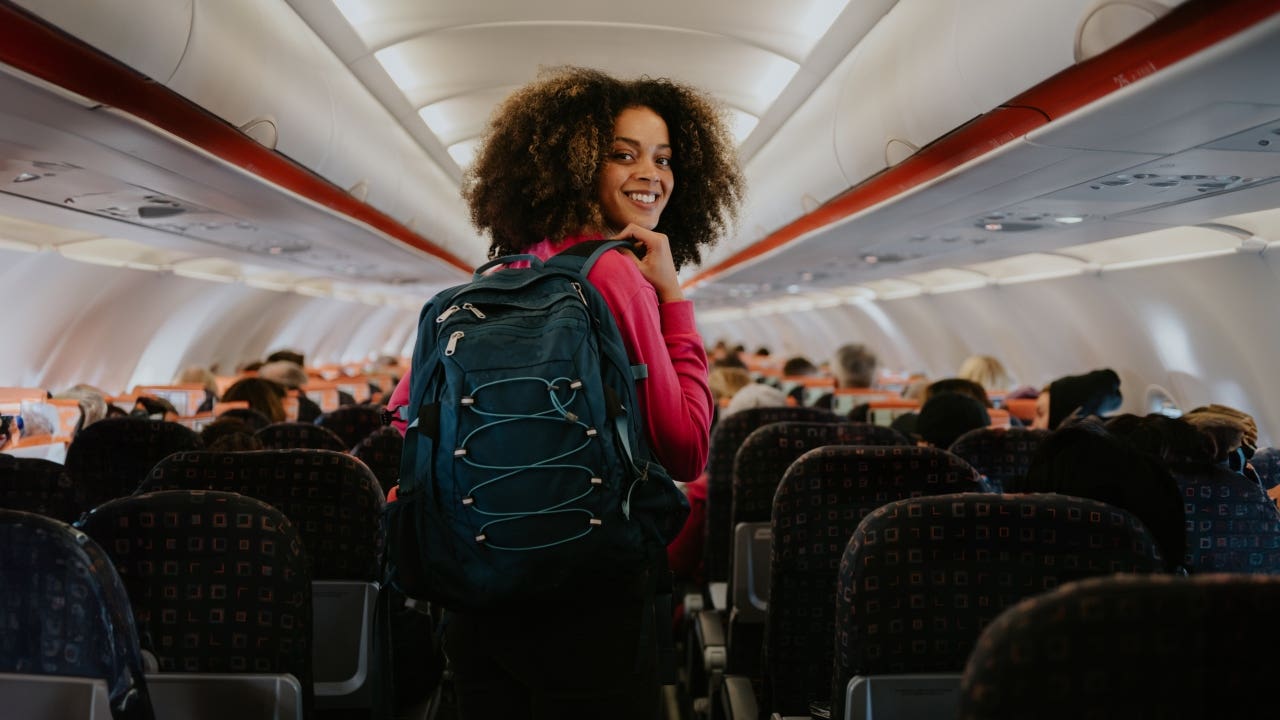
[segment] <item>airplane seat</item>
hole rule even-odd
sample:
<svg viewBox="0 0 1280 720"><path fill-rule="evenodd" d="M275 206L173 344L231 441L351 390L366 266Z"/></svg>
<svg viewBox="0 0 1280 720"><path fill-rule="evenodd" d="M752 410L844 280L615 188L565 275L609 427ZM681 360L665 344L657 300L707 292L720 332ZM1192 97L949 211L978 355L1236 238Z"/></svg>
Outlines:
<svg viewBox="0 0 1280 720"><path fill-rule="evenodd" d="M351 455L325 450L295 449L232 453L201 451L174 454L157 465L138 492L168 489L195 489L234 492L252 497L278 508L298 529L307 552L316 615L315 656L317 707L368 707L373 701L372 690L379 678L374 653L374 612L380 590L380 560L384 540L380 517L386 502L371 471Z"/></svg>
<svg viewBox="0 0 1280 720"><path fill-rule="evenodd" d="M32 458L20 458L0 453L0 508L34 513L69 523L73 522L92 507L90 493L84 485L76 482L67 474L63 465L48 460Z"/></svg>
<svg viewBox="0 0 1280 720"><path fill-rule="evenodd" d="M878 508L861 522L842 555L836 598L835 663L827 689L835 718L883 717L890 707L898 717L933 717L941 711L952 717L958 700L961 672L984 626L1024 598L1082 578L1123 573L1158 573L1164 568L1154 540L1136 518L1124 510L1092 500L1054 494L1008 495L966 493L900 500ZM893 681L876 694L877 679Z"/></svg>
<svg viewBox="0 0 1280 720"><path fill-rule="evenodd" d="M862 519L884 504L906 498L980 490L980 474L957 456L935 448L903 446L881 447L855 446L830 446L806 452L790 466L776 492L771 519L772 531L770 591L764 655L764 679L759 706L765 711L799 716L808 714L810 700L829 696L834 651L832 639L836 624L834 599L842 553Z"/></svg>
<svg viewBox="0 0 1280 720"><path fill-rule="evenodd" d="M325 413L316 419L315 424L331 430L341 438L345 445L345 450L351 450L369 435L384 426L381 408L362 405L345 405L331 412Z"/></svg>
<svg viewBox="0 0 1280 720"><path fill-rule="evenodd" d="M776 492L789 466L806 451L830 445L886 446L891 445L909 445L909 441L894 429L866 423L839 422L835 423L789 421L769 424L756 429L743 442L734 459L730 524L734 533L728 586L729 622L727 635L726 672L757 678L760 672L760 656L769 595L769 555L771 540L770 520Z"/></svg>
<svg viewBox="0 0 1280 720"><path fill-rule="evenodd" d="M1263 487L1268 491L1280 484L1280 448L1259 448L1249 462L1254 468L1258 475Z"/></svg>
<svg viewBox="0 0 1280 720"><path fill-rule="evenodd" d="M1274 503L1256 483L1223 467L1210 466L1202 469L1173 468L1173 474L1183 497L1187 532L1187 568L1198 573L1235 572L1280 574L1280 516Z"/></svg>
<svg viewBox="0 0 1280 720"><path fill-rule="evenodd" d="M127 591L143 648L155 657L160 672L148 675L161 717L175 714L164 709L199 707L199 718L236 716L241 720L282 717L278 707L263 707L261 685L297 687L301 697L268 695L286 707L298 707L307 715L312 704L312 671L311 648L312 608L310 577L300 533L282 512L259 500L233 493L196 490L168 490L115 499L93 509L80 523L83 530L106 550ZM258 707L257 714L242 716L244 707ZM203 698L200 705L186 699L193 694Z"/></svg>
<svg viewBox="0 0 1280 720"><path fill-rule="evenodd" d="M72 480L88 488L93 505L111 499L131 495L157 463L172 453L198 449L202 445L197 433L179 424L136 417L122 417L102 420L89 425L78 433L68 449L65 467Z"/></svg>
<svg viewBox="0 0 1280 720"><path fill-rule="evenodd" d="M86 534L62 522L39 514L0 509L0 667L0 704L6 717L102 720L108 711L114 720L152 720L155 716L144 674L138 636L125 588L105 551Z"/></svg>
<svg viewBox="0 0 1280 720"><path fill-rule="evenodd" d="M1020 482L1026 476L1036 449L1049 431L1026 428L999 428L989 427L972 430L960 436L949 448L950 452L962 458L985 476L990 490L994 492L1016 492Z"/></svg>
<svg viewBox="0 0 1280 720"><path fill-rule="evenodd" d="M341 437L329 429L308 423L296 422L283 422L271 424L253 433L262 441L264 449L272 450L293 449L317 449L344 452L348 450Z"/></svg>
<svg viewBox="0 0 1280 720"><path fill-rule="evenodd" d="M397 485L399 481L404 440L402 435L396 428L387 426L379 429L364 438L353 450L353 455L367 465L378 480L384 494Z"/></svg>
<svg viewBox="0 0 1280 720"><path fill-rule="evenodd" d="M708 684L688 687L692 697L711 697L725 666L724 627L728 608L727 593L732 529L731 522L732 481L735 456L746 438L757 428L776 422L791 421L834 423L839 419L830 411L814 408L778 406L745 409L722 419L712 428L706 473L707 481L706 525L703 548L703 561L707 583L699 598L695 595L690 599L700 601L703 609L690 615L687 629L690 663L703 663L701 668L690 666L684 669L689 678L706 678Z"/></svg>
<svg viewBox="0 0 1280 720"><path fill-rule="evenodd" d="M1234 574L1210 574L1187 577L1139 575L1080 580L1025 600L999 615L982 633L967 662L960 685L959 717L968 720L999 720L1027 717L1075 718L1092 717L1266 717L1275 712L1273 696L1266 690L1274 681L1274 666L1266 660L1280 642L1280 628L1270 621L1280 609L1280 578Z"/></svg>

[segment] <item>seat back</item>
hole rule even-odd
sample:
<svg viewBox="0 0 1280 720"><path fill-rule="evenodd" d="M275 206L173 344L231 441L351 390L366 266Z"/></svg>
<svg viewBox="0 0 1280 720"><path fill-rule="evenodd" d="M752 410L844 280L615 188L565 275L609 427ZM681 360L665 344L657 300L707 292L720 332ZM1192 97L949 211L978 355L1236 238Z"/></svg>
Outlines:
<svg viewBox="0 0 1280 720"><path fill-rule="evenodd" d="M18 458L0 453L0 508L35 513L70 523L93 506L89 492L83 485L73 481L62 465L48 460L32 458Z"/></svg>
<svg viewBox="0 0 1280 720"><path fill-rule="evenodd" d="M995 492L1018 492L1030 466L1031 458L1048 431L1028 428L1004 428L989 427L972 430L962 435L950 446L949 451L965 460L987 478L989 489Z"/></svg>
<svg viewBox="0 0 1280 720"><path fill-rule="evenodd" d="M842 715L847 684L856 676L910 673L960 672L983 627L1004 610L1024 598L1081 578L1118 573L1153 573L1164 568L1154 542L1138 520L1124 510L1091 500L1053 494L1007 495L969 493L903 500L880 507L861 521L842 555L836 601L836 658L830 689L834 710Z"/></svg>
<svg viewBox="0 0 1280 720"><path fill-rule="evenodd" d="M172 453L201 448L199 436L193 431L176 423L133 417L104 419L81 430L68 448L66 470L73 480L87 488L93 504L132 494L155 464Z"/></svg>
<svg viewBox="0 0 1280 720"><path fill-rule="evenodd" d="M319 449L340 452L344 452L350 448L345 446L343 439L330 430L310 423L292 422L283 422L269 425L259 430L254 434L262 441L264 449L274 450L279 449Z"/></svg>
<svg viewBox="0 0 1280 720"><path fill-rule="evenodd" d="M325 413L316 419L315 424L330 430L339 436L345 445L344 450L352 449L370 434L384 426L381 409L371 406L350 405L340 407L331 412Z"/></svg>
<svg viewBox="0 0 1280 720"><path fill-rule="evenodd" d="M731 672L758 673L763 628L748 629L745 625L760 625L765 623L769 583L770 517L777 488L790 464L809 450L828 445L907 445L907 440L895 430L867 423L831 423L790 421L770 424L756 429L744 441L735 457L730 521L733 532L728 592L732 607L729 641L728 668Z"/></svg>
<svg viewBox="0 0 1280 720"><path fill-rule="evenodd" d="M128 591L143 647L156 655L161 672L292 674L302 686L304 707L311 707L311 588L301 536L282 512L259 500L233 493L196 490L175 490L146 493L111 501L95 508L81 523L85 532L107 550Z"/></svg>
<svg viewBox="0 0 1280 720"><path fill-rule="evenodd" d="M394 427L383 427L366 436L353 450L352 454L366 465L375 475L384 494L399 483L401 460L404 443L403 435Z"/></svg>
<svg viewBox="0 0 1280 720"><path fill-rule="evenodd" d="M119 720L151 720L153 711L144 676L138 637L124 585L105 552L84 533L58 521L40 515L10 510L0 510L0 672L104 680L113 717ZM92 690L79 693L92 706ZM7 704L5 715L15 707Z"/></svg>
<svg viewBox="0 0 1280 720"><path fill-rule="evenodd" d="M1229 572L1280 573L1280 515L1275 504L1256 483L1224 467L1209 466L1202 468L1176 468L1173 473L1183 497L1187 535L1187 567L1196 573Z"/></svg>
<svg viewBox="0 0 1280 720"><path fill-rule="evenodd" d="M203 451L180 453L170 456L156 466L138 491L143 492L172 489L198 489L240 493L267 503L283 512L298 530L306 548L311 577L318 580L378 580L382 537L380 518L385 502L372 473L361 462L346 454L324 450L296 449L233 453Z"/></svg>
<svg viewBox="0 0 1280 720"><path fill-rule="evenodd" d="M849 539L863 518L884 504L905 498L979 490L979 473L952 454L932 448L834 446L815 449L801 456L787 471L776 493L772 518L771 583L765 649L764 686L765 708L785 714L805 714L811 701L829 696L834 649L832 639L836 623L834 598L841 558Z"/></svg>
<svg viewBox="0 0 1280 720"><path fill-rule="evenodd" d="M726 582L729 574L733 471L736 454L747 437L758 428L771 423L789 421L816 422L836 422L836 416L828 411L814 408L796 407L763 407L743 410L721 420L712 430L707 470L708 484L706 539L704 555L707 578L711 582Z"/></svg>
<svg viewBox="0 0 1280 720"><path fill-rule="evenodd" d="M1123 576L1085 580L1027 599L1003 613L984 630L965 667L961 685L960 717L969 720L990 720L1020 718L1149 717L1183 718L1236 717L1269 717L1275 712L1275 700L1266 689L1274 682L1274 665L1268 661L1280 640L1280 627L1270 621L1280 610L1280 578L1234 574L1211 574L1191 577L1155 576Z"/></svg>

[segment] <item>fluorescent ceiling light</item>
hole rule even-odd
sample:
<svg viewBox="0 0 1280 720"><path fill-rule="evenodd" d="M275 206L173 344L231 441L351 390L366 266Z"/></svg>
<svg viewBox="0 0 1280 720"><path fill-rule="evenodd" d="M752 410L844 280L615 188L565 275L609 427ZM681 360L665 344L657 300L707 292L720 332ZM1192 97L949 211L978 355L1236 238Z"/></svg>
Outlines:
<svg viewBox="0 0 1280 720"><path fill-rule="evenodd" d="M1238 250L1235 248L1225 248L1190 252L1181 254L1116 262L1100 266L1103 271L1108 271L1146 267L1235 254Z"/></svg>

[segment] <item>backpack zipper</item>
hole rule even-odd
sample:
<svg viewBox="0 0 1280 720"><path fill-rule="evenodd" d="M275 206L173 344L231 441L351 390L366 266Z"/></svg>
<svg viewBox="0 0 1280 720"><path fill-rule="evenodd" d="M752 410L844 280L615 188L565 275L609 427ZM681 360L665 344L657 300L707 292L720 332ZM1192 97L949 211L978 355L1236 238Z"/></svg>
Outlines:
<svg viewBox="0 0 1280 720"><path fill-rule="evenodd" d="M455 331L450 336L444 352L444 356L451 356L455 354L458 341L466 335L463 331Z"/></svg>
<svg viewBox="0 0 1280 720"><path fill-rule="evenodd" d="M436 323L442 323L452 315L460 310L462 308L457 305L452 305L443 311L435 320Z"/></svg>
<svg viewBox="0 0 1280 720"><path fill-rule="evenodd" d="M576 282L571 282L570 285L574 288L583 304L588 305L580 283Z"/></svg>
<svg viewBox="0 0 1280 720"><path fill-rule="evenodd" d="M468 302L463 304L460 308L471 311L477 319L484 319L487 317L485 314L472 304Z"/></svg>

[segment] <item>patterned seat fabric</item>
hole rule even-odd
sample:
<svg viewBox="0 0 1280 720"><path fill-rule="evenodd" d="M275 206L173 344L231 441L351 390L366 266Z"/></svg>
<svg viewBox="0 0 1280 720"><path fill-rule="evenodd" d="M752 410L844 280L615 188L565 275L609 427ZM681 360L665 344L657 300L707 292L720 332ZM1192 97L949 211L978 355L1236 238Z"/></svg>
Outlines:
<svg viewBox="0 0 1280 720"><path fill-rule="evenodd" d="M859 525L842 557L836 602L836 662L829 687L834 708L843 714L844 690L852 676L898 673L960 672L983 627L1020 600L1074 580L1117 573L1154 573L1164 568L1154 542L1140 522L1126 511L1095 501L1054 494L1015 495L961 494L898 501L875 510Z"/></svg>
<svg viewBox="0 0 1280 720"><path fill-rule="evenodd" d="M979 490L979 473L958 458L935 448L830 446L809 451L790 466L776 492L772 520L771 570L766 642L762 709L789 715L807 714L810 700L826 699L830 689L835 623L835 595L842 554L862 519L881 505L906 498Z"/></svg>
<svg viewBox="0 0 1280 720"><path fill-rule="evenodd" d="M1266 690L1274 681L1274 665L1264 660L1280 642L1280 630L1271 620L1280 609L1280 578L1231 574L1192 576L1132 576L1083 580L1026 600L1002 614L984 630L967 663L961 683L961 718L968 720L999 720L1018 718L1168 718L1269 717L1275 713L1275 698Z"/></svg>
<svg viewBox="0 0 1280 720"><path fill-rule="evenodd" d="M373 406L349 405L321 415L314 424L331 430L341 438L345 446L343 450L351 450L369 435L384 426L381 409Z"/></svg>
<svg viewBox="0 0 1280 720"><path fill-rule="evenodd" d="M348 450L342 438L330 430L313 424L297 422L274 423L254 433L262 441L264 448L270 450L281 449L318 449L342 452Z"/></svg>
<svg viewBox="0 0 1280 720"><path fill-rule="evenodd" d="M175 452L199 449L202 443L195 432L176 423L133 417L106 419L92 424L78 433L68 449L66 470L73 480L87 488L93 505L107 500L132 494L156 463Z"/></svg>
<svg viewBox="0 0 1280 720"><path fill-rule="evenodd" d="M124 586L105 552L85 534L61 522L40 515L0 509L0 672L102 678L107 685L113 717L117 720L152 720L153 711L145 683L138 637Z"/></svg>
<svg viewBox="0 0 1280 720"><path fill-rule="evenodd" d="M1242 572L1280 574L1280 515L1274 503L1257 484L1223 467L1211 466L1201 469L1175 469L1174 475L1183 496L1187 533L1187 567L1196 572Z"/></svg>
<svg viewBox="0 0 1280 720"><path fill-rule="evenodd" d="M965 460L987 478L989 488L996 492L1022 492L1020 484L1026 476L1033 455L1048 431L1028 428L980 428L961 435L948 450Z"/></svg>
<svg viewBox="0 0 1280 720"><path fill-rule="evenodd" d="M380 518L385 502L373 473L359 461L346 454L322 450L296 449L238 453L194 452L174 454L156 466L138 492L172 489L198 489L234 492L256 498L281 510L298 530L307 549L310 574L314 580L378 580L382 538Z"/></svg>
<svg viewBox="0 0 1280 720"><path fill-rule="evenodd" d="M745 439L734 459L730 529L742 522L768 522L772 514L775 494L788 467L798 458L809 450L832 445L861 446L904 446L912 444L894 429L867 423L847 423L780 422L760 427Z"/></svg>
<svg viewBox="0 0 1280 720"><path fill-rule="evenodd" d="M707 579L711 582L724 582L728 580L732 529L730 525L734 459L743 442L757 428L773 423L789 421L834 423L838 419L831 412L814 408L780 406L746 409L723 419L714 427L711 433L707 471L708 484L707 517L704 556Z"/></svg>
<svg viewBox="0 0 1280 720"><path fill-rule="evenodd" d="M73 481L62 465L47 460L31 458L19 458L0 454L0 507L8 509L35 513L70 523L92 507L91 495L84 486Z"/></svg>
<svg viewBox="0 0 1280 720"><path fill-rule="evenodd" d="M369 435L357 445L352 454L367 465L378 480L384 494L399 483L401 462L404 440L399 431L392 427L384 427Z"/></svg>
<svg viewBox="0 0 1280 720"><path fill-rule="evenodd" d="M127 590L143 647L156 655L161 671L200 673L292 673L303 687L304 706L309 708L312 691L311 666L311 582L300 535L283 513L261 501L235 493L177 490L141 494L111 501L94 509L80 525L108 552Z"/></svg>
<svg viewBox="0 0 1280 720"><path fill-rule="evenodd" d="M1264 488L1270 489L1280 485L1280 448L1260 448L1250 460L1250 464L1254 467Z"/></svg>

